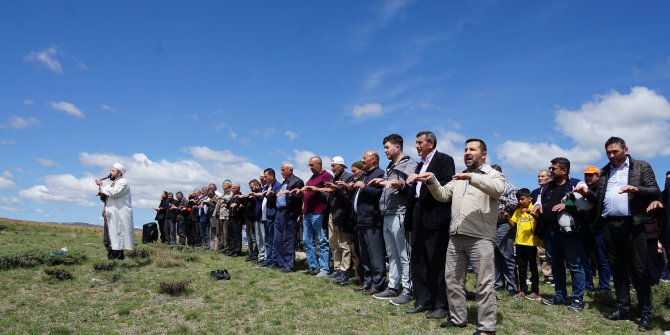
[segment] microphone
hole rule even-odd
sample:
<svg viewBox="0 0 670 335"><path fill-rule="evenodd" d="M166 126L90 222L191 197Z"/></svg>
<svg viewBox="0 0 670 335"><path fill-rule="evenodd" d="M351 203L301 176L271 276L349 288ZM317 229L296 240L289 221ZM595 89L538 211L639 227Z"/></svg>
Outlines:
<svg viewBox="0 0 670 335"><path fill-rule="evenodd" d="M109 175L100 179L102 181L106 180L111 178L111 174L109 174Z"/></svg>

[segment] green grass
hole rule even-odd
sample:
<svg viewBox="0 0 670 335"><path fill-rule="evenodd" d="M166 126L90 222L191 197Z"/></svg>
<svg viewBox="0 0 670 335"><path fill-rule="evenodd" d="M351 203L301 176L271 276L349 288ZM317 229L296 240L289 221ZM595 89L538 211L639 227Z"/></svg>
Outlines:
<svg viewBox="0 0 670 335"><path fill-rule="evenodd" d="M0 258L7 255L44 255L66 246L72 255L77 255L78 262L54 266L43 260L23 266L13 257L12 265L0 270L0 328L3 334L247 334L443 334L448 332L438 327L440 321L427 320L423 315L405 315L405 309L353 292L352 287L339 287L326 280L304 275L299 272L284 274L274 270L259 268L243 261L243 257L232 258L198 249L172 249L160 244L139 245L133 257L109 266L101 239L101 229L29 223L0 219ZM517 301L505 295L498 303L498 334L629 334L637 332L637 325L633 321L613 322L605 320L599 314L612 309L610 300L586 297L587 307L582 313L571 312L564 306L549 307L527 300ZM667 327L665 320L670 320L665 304L670 296L670 286L662 284L654 289L655 334ZM160 293L159 287L160 283L189 282L185 294L174 296ZM468 301L469 325L466 329L449 330L448 334L472 334L475 329L476 313L473 302ZM45 269L64 269L73 274L72 280L45 280ZM218 281L208 276L211 270L227 268L233 278L228 281ZM541 286L541 295L549 296L554 292L551 287ZM468 286L472 291L474 278L469 275ZM303 268L305 261L297 261Z"/></svg>

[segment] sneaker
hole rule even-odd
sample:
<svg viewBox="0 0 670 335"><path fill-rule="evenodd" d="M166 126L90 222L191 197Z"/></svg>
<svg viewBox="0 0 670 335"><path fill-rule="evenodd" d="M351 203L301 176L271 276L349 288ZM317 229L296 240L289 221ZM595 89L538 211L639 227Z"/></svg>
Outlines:
<svg viewBox="0 0 670 335"><path fill-rule="evenodd" d="M525 298L532 301L537 301L543 299L536 293L531 293L531 294L526 296Z"/></svg>
<svg viewBox="0 0 670 335"><path fill-rule="evenodd" d="M319 273L314 276L318 278L323 278L328 276L328 273L324 271L319 271L321 272L317 272Z"/></svg>
<svg viewBox="0 0 670 335"><path fill-rule="evenodd" d="M398 296L398 291L392 288L388 288L382 292L377 293L372 296L376 299L383 300L389 300L394 298Z"/></svg>
<svg viewBox="0 0 670 335"><path fill-rule="evenodd" d="M558 300L554 297L555 298L548 299L544 299L544 298L541 300L542 304L549 306L558 305L564 305L568 304L566 302L562 300Z"/></svg>
<svg viewBox="0 0 670 335"><path fill-rule="evenodd" d="M338 270L334 271L329 275L329 277L334 279L339 277L340 276L342 272Z"/></svg>
<svg viewBox="0 0 670 335"><path fill-rule="evenodd" d="M413 296L409 293L407 292L403 292L403 293L390 300L391 305L400 306L406 304L412 301L413 300Z"/></svg>
<svg viewBox="0 0 670 335"><path fill-rule="evenodd" d="M513 299L522 299L526 296L524 292L522 291L519 292L513 296Z"/></svg>
<svg viewBox="0 0 670 335"><path fill-rule="evenodd" d="M585 305L584 302L578 299L575 299L568 308L570 308L568 309L575 312L579 312L583 310Z"/></svg>

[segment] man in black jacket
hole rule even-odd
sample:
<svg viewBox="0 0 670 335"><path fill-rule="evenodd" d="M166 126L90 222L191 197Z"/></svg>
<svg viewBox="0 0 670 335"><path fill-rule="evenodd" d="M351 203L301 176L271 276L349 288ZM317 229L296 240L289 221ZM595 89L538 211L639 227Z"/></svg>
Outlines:
<svg viewBox="0 0 670 335"><path fill-rule="evenodd" d="M385 273L384 252L384 243L382 229L383 217L380 210L380 198L383 189L381 185L369 185L370 181L376 178L383 178L384 172L378 166L380 157L376 151L367 151L363 156L364 170L363 179L354 183L355 190L353 208L356 219L357 230L360 248L360 258L363 269L363 286L354 289L371 295L381 292L384 288Z"/></svg>
<svg viewBox="0 0 670 335"><path fill-rule="evenodd" d="M442 203L436 200L422 182L415 182L416 176L426 172L433 172L441 186L451 181L455 172L454 158L446 154L436 151L437 140L435 134L429 131L422 131L417 134L415 147L421 159L416 169L416 173L408 178L407 182L411 187L409 191L405 222L405 230L412 230L411 257L411 277L413 285L415 298L415 306L405 312L409 314L430 311L425 317L433 319L440 319L447 316L448 302L446 291L445 272L446 252L449 239L449 226L451 218L451 202Z"/></svg>
<svg viewBox="0 0 670 335"><path fill-rule="evenodd" d="M602 168L602 172L599 180L597 194L593 191L583 192L588 199L595 201L598 217L597 223L601 225L607 253L613 273L617 302L617 311L604 316L611 320L624 320L630 318L630 283L628 279L629 274L636 289L641 317L638 327L639 330L649 330L653 328L652 315L652 303L650 279L646 268L647 256L647 246L645 224L655 224L655 219L645 211L650 203L659 198L660 192L653 170L647 162L633 159L628 153L628 149L624 140L617 137L611 137L605 144L605 150L610 163Z"/></svg>
<svg viewBox="0 0 670 335"><path fill-rule="evenodd" d="M277 214L274 223L274 231L273 242L276 255L277 265L282 272L292 272L295 260L295 244L297 224L298 217L301 216L303 195L290 191L299 190L304 186L304 181L293 174L293 164L286 162L281 165L281 174L284 179L279 192L276 195Z"/></svg>

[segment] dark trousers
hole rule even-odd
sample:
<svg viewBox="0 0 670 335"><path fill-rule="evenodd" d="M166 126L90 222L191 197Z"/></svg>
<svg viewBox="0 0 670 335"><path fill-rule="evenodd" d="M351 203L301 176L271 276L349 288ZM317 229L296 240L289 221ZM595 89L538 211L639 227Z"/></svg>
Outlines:
<svg viewBox="0 0 670 335"><path fill-rule="evenodd" d="M516 268L514 252L514 244L516 229L511 228L509 224L504 223L497 226L495 249L495 275L496 277L495 288L500 290L505 289L509 292L516 293L517 289L515 272L516 274Z"/></svg>
<svg viewBox="0 0 670 335"><path fill-rule="evenodd" d="M248 242L249 254L250 256L255 257L258 255L258 246L256 240L255 226L255 222L252 220L247 220L246 225L245 223L246 234Z"/></svg>
<svg viewBox="0 0 670 335"><path fill-rule="evenodd" d="M539 294L539 275L536 263L537 251L537 246L516 245L516 255L519 273L519 287L521 292L527 293L534 293ZM528 287L526 282L528 269L529 268L528 264L530 264L531 279L531 290L528 292Z"/></svg>
<svg viewBox="0 0 670 335"><path fill-rule="evenodd" d="M276 256L277 266L280 268L293 269L295 261L295 246L297 221L295 219L291 219L288 213L285 209L278 209L274 224L274 234L273 239L274 249Z"/></svg>
<svg viewBox="0 0 670 335"><path fill-rule="evenodd" d="M448 309L448 301L446 293L445 268L446 254L449 238L448 226L437 230L427 229L419 223L415 222L412 233L413 237L411 249L410 269L415 298L416 298L415 305L431 306L435 309ZM415 208L415 218L420 217Z"/></svg>
<svg viewBox="0 0 670 335"><path fill-rule="evenodd" d="M159 228L160 236L160 241L163 243L168 243L167 236L165 233L165 225L166 219L162 219L164 220L157 220Z"/></svg>
<svg viewBox="0 0 670 335"><path fill-rule="evenodd" d="M652 317L652 306L651 287L647 269L647 248L646 233L643 225L634 225L632 218L608 218L602 229L606 249L612 270L618 309L623 313L630 313L630 283L628 279L629 273L636 290L641 316Z"/></svg>
<svg viewBox="0 0 670 335"><path fill-rule="evenodd" d="M185 245L186 243L186 221L183 219L177 219L176 225L177 227L177 231L176 231L178 239L178 243L181 245Z"/></svg>
<svg viewBox="0 0 670 335"><path fill-rule="evenodd" d="M190 219L186 221L186 235L188 242L189 246L194 246L198 244L200 244L201 239L200 224L199 219L195 220Z"/></svg>
<svg viewBox="0 0 670 335"><path fill-rule="evenodd" d="M226 224L223 228L228 230L226 236L228 249L226 250L237 255L241 254L242 244L242 222L240 219L231 217L227 222L227 226Z"/></svg>
<svg viewBox="0 0 670 335"><path fill-rule="evenodd" d="M176 243L176 234L177 228L176 221L177 220L169 218L165 220L165 233L167 242L171 245L175 245Z"/></svg>
<svg viewBox="0 0 670 335"><path fill-rule="evenodd" d="M363 271L363 285L380 290L384 290L385 270L384 252L385 248L382 226L361 226L357 226L360 251L360 260Z"/></svg>

